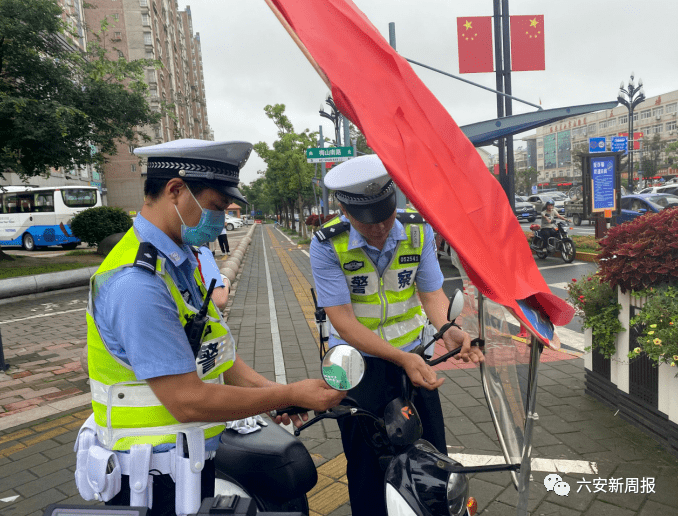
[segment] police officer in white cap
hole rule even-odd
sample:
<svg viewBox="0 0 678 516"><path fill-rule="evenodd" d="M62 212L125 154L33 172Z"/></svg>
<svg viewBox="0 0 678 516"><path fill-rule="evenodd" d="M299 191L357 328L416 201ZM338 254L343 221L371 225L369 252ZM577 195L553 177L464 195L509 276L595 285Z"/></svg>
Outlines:
<svg viewBox="0 0 678 516"><path fill-rule="evenodd" d="M213 303L205 303L207 290L191 247L214 241L224 227L225 211L232 200L245 200L237 188L239 172L253 150L251 143L180 140L134 150L137 155L148 157L144 204L132 227L105 260L91 280L91 299L88 311L88 356L94 414L80 432L76 481L83 497L105 501L112 505L152 505L152 516L196 513L202 498L214 495L214 455L225 423L293 404L321 411L337 404L344 395L329 388L322 380L308 380L283 386L265 379L238 358L230 331ZM199 307L208 306L207 317L199 324ZM112 460L120 466L109 473L108 462ZM290 418L286 415L276 421L290 423ZM302 424L296 415L293 422Z"/></svg>
<svg viewBox="0 0 678 516"><path fill-rule="evenodd" d="M350 160L332 169L325 177L325 184L340 202L343 215L326 223L310 244L310 256L319 306L323 306L331 323L329 347L346 342L362 352L366 361L365 379L348 394L363 408L381 415L387 403L401 395L401 370L405 370L418 392L413 401L423 423L423 436L443 453L447 453L442 413L437 389L443 382L419 355L407 353L417 346L427 317L437 329L446 323L449 302L442 290L443 278L437 259L433 231L416 212L396 212L395 187L380 159L374 154ZM370 446L364 441L360 418L346 418L339 423L346 459L352 515L386 515L383 491L384 474ZM466 361L478 362L483 360L481 351L471 347L468 334L453 326L443 336L445 346L450 350L463 346L459 357Z"/></svg>

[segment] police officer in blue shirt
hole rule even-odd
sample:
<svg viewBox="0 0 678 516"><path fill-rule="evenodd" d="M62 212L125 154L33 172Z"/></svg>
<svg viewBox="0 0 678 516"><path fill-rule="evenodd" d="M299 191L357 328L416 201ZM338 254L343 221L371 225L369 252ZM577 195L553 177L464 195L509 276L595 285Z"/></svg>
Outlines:
<svg viewBox="0 0 678 516"><path fill-rule="evenodd" d="M442 290L443 278L437 259L433 231L416 212L396 212L395 187L380 159L375 154L352 159L332 169L325 177L325 185L334 191L343 215L326 223L311 242L310 254L318 304L324 307L331 324L329 347L346 342L362 352L366 361L365 379L349 394L360 406L382 416L385 405L401 394L400 372L404 369L417 391L413 401L423 423L423 438L432 443L442 453L447 453L443 418L437 389L443 382L419 355L408 353L420 343L420 334L425 322L423 312L437 329L446 323L449 302ZM384 474L370 446L364 441L360 418L346 418L339 423L345 453L352 515L386 515L383 491ZM467 333L453 326L443 336L444 345L450 350L463 346L458 358L476 363L483 360L482 352L472 347Z"/></svg>
<svg viewBox="0 0 678 516"><path fill-rule="evenodd" d="M182 314L201 306L205 299L206 289L196 274L198 263L191 248L215 240L224 227L224 211L233 200L246 201L237 188L239 171L249 156L253 145L243 142L216 142L196 140L178 140L136 149L134 153L148 158L144 205L132 228L118 245L134 252L144 246L133 265L115 247L109 256L117 263L105 262L93 278L88 324L89 365L97 434L102 446L114 450L121 460L127 452L121 440L105 441L117 427L146 426L161 434L171 434L165 421L172 416L177 422L170 428L201 427L244 418L289 405L303 406L315 410L324 410L337 404L344 395L331 389L321 380L309 380L283 385L267 380L238 358L225 324L213 310L212 327L219 336L218 347L228 357L214 356L210 359L229 367L223 374L224 383L204 380L208 365L202 364L189 343ZM175 485L169 472L150 471L140 476L154 475L153 495L143 499L153 500L152 514L174 514ZM205 433L205 462L202 471L202 497L212 496L214 484L214 465L209 453L218 448L219 435ZM123 470L122 490L107 504L129 505L130 487ZM175 447L163 436L165 444L153 445L153 457ZM128 396L111 395L116 385L131 384ZM130 426L129 413L138 412L141 416ZM290 418L285 415L275 421L290 424ZM116 380L133 374L134 382ZM211 338L203 333L202 345ZM297 416L292 417L294 424L302 424Z"/></svg>

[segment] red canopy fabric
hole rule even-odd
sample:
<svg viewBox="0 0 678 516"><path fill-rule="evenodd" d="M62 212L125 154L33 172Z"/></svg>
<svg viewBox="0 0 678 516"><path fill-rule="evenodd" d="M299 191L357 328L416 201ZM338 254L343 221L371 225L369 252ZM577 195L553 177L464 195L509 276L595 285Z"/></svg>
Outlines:
<svg viewBox="0 0 678 516"><path fill-rule="evenodd" d="M532 331L538 334L516 302L522 300L545 315L556 325L566 325L574 316L574 308L551 293L535 263L527 241L500 185L487 168L476 150L441 104L416 75L406 60L397 54L365 16L350 0L266 0L326 82L330 83L334 103L366 136L367 143L379 156L396 183L419 211L456 251L470 280L488 298L507 307Z"/></svg>

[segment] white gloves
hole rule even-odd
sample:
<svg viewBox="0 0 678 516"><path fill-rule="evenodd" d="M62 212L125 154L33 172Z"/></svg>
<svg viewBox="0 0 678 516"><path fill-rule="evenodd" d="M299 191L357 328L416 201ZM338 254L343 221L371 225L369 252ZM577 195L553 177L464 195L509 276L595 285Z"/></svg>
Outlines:
<svg viewBox="0 0 678 516"><path fill-rule="evenodd" d="M226 428L236 431L241 434L246 434L258 431L262 426L269 426L264 419L259 415L255 415L257 416L249 417L244 419L233 421L226 422Z"/></svg>

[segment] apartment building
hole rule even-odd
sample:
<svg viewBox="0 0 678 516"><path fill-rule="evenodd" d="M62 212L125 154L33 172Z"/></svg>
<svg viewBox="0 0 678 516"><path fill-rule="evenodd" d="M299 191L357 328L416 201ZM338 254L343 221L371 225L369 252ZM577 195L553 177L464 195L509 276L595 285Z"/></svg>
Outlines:
<svg viewBox="0 0 678 516"><path fill-rule="evenodd" d="M528 165L536 168L539 174L538 183L552 183L579 181L581 176L580 165L573 156L574 151L588 149L588 139L592 137L605 137L607 141L607 149L610 150L611 136L627 136L629 128L628 110L623 104L613 109L565 119L553 124L540 127L535 134L523 138L527 145ZM633 128L635 141L634 152L634 169L637 173L643 150L641 140L658 134L666 143L678 140L678 90L647 98L634 109ZM666 169L665 173L670 174L670 169Z"/></svg>
<svg viewBox="0 0 678 516"><path fill-rule="evenodd" d="M123 57L129 60L150 59L160 61L163 65L158 68L150 66L145 69L146 81L149 87L149 103L152 109L160 111L162 105L169 106L168 112L157 125L142 127L143 132L152 138L150 142L138 141L136 145L151 145L182 138L213 139L206 112L205 91L199 32L194 34L190 6L180 12L177 0L87 0L91 7L85 10L85 17L89 31L98 30L105 18L109 27L100 37L111 58ZM143 185L145 178L145 167L133 153L134 145L119 144L117 155L111 156L104 168L102 190L106 195L108 205L119 207L134 215L143 205Z"/></svg>

